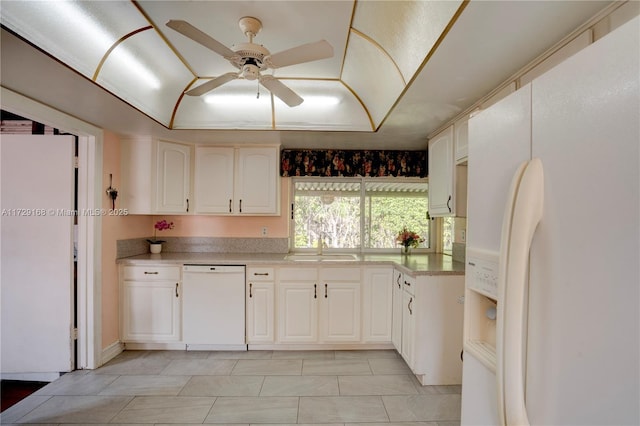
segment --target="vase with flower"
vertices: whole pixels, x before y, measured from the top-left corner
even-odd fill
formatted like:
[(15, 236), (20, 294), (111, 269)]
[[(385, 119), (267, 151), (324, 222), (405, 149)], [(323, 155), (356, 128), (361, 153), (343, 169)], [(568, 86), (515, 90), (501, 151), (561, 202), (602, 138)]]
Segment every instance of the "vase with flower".
[(154, 234), (153, 239), (146, 239), (150, 244), (150, 253), (156, 254), (161, 253), (162, 249), (162, 244), (166, 241), (157, 239), (157, 232), (159, 231), (173, 229), (175, 224), (172, 222), (168, 222), (164, 219), (155, 223), (154, 228)]
[(402, 254), (407, 255), (411, 255), (411, 249), (419, 246), (424, 240), (420, 235), (412, 231), (407, 230), (405, 226), (398, 234), (396, 240), (398, 243), (402, 245)]

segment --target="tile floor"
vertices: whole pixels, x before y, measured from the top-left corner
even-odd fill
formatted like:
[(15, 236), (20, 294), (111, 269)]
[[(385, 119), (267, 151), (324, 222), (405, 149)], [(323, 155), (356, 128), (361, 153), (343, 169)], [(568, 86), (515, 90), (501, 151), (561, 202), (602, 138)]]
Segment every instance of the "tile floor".
[(247, 424), (330, 424), (335, 425), (381, 423), (409, 426), (445, 426), (459, 425), (460, 411), (460, 386), (421, 386), (395, 350), (364, 351), (260, 351), (238, 352), (134, 351), (126, 351), (99, 369), (78, 371), (67, 374), (36, 392), (0, 415), (1, 424), (40, 424), (55, 425), (78, 424)]

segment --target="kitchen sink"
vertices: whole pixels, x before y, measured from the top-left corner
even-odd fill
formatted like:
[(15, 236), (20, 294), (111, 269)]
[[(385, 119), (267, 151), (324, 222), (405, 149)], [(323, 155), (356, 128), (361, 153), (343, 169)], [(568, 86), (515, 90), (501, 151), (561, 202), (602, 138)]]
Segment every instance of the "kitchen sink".
[(285, 257), (286, 260), (301, 261), (321, 261), (325, 260), (330, 261), (352, 261), (357, 260), (356, 255), (350, 254), (313, 254), (297, 253), (295, 254), (290, 254)]

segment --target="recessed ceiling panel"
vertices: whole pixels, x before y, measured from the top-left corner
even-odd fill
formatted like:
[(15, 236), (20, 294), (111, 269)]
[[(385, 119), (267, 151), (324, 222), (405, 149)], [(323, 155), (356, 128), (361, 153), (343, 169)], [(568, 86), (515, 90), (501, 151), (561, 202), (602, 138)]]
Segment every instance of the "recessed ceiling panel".
[(288, 80), (284, 79), (283, 82), (305, 100), (297, 107), (291, 108), (276, 98), (274, 102), (274, 111), (276, 129), (283, 130), (303, 130), (307, 129), (324, 130), (369, 131), (373, 130), (366, 111), (354, 95), (339, 81), (332, 81)]
[(3, 24), (23, 37), (87, 77), (92, 78), (98, 64), (110, 47), (125, 35), (149, 24), (130, 2), (118, 1), (108, 2), (96, 1), (3, 1), (0, 10)]
[(305, 44), (325, 39), (333, 46), (335, 54), (333, 58), (282, 68), (277, 71), (278, 77), (315, 78), (338, 78), (340, 72), (354, 1), (249, 1), (154, 1), (138, 1), (141, 8), (192, 68), (198, 77), (211, 77), (223, 74), (234, 70), (233, 66), (219, 55), (165, 26), (168, 19), (184, 20), (229, 48), (248, 41), (238, 25), (239, 18), (251, 16), (260, 20), (263, 28), (254, 38), (254, 43), (264, 46), (273, 54)]
[(450, 21), (460, 5), (462, 1), (404, 1), (396, 2), (374, 1), (357, 2), (352, 27), (374, 40), (393, 58), (407, 82), (411, 79)]
[[(236, 80), (225, 84), (202, 96), (184, 96), (181, 101), (176, 113), (173, 125), (173, 129), (257, 129), (268, 130), (272, 129), (271, 97), (269, 91), (263, 87), (259, 87), (257, 81)], [(205, 81), (198, 81), (193, 86), (199, 85)]]
[(375, 127), (380, 124), (402, 92), (405, 87), (402, 76), (393, 61), (375, 44), (353, 32), (350, 37), (342, 76), (342, 80), (356, 93), (370, 113)]
[(116, 94), (121, 98), (165, 125), (169, 125), (175, 103), (186, 86), (192, 79), (192, 75), (172, 52), (154, 30), (150, 29), (128, 38), (118, 45), (109, 55), (105, 61), (96, 81), (102, 86)]

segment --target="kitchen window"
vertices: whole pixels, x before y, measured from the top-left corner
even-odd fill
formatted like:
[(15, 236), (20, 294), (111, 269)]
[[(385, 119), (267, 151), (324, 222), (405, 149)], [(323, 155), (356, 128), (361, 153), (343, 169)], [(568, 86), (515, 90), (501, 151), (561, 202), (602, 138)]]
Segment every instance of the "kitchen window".
[(307, 251), (318, 250), (319, 244), (327, 251), (396, 252), (399, 248), (396, 239), (398, 232), (405, 227), (421, 235), (425, 239), (418, 249), (429, 249), (430, 245), (429, 221), (427, 217), (428, 203), (428, 184), (426, 179), (414, 178), (293, 178), (292, 190), (291, 247), (293, 251)]

